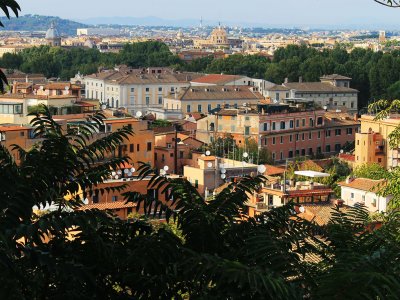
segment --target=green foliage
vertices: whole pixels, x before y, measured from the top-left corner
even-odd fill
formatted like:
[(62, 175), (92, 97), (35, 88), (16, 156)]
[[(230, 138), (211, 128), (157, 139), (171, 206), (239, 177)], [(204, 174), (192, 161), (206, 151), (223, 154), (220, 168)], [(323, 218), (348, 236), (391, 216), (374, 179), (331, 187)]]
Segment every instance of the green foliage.
[[(131, 190), (125, 191), (126, 200), (136, 204), (137, 211), (145, 211), (145, 216), (131, 218), (129, 222), (121, 221), (110, 214), (94, 210), (82, 211), (73, 209), (81, 206), (83, 198), (98, 190), (103, 193), (98, 187), (126, 158), (114, 158), (107, 155), (114, 152), (131, 131), (126, 128), (91, 142), (102, 121), (102, 115), (90, 116), (85, 123), (65, 129), (53, 120), (48, 109), (44, 107), (44, 116), (35, 116), (32, 123), (36, 137), (41, 137), (41, 143), (28, 150), (14, 146), (20, 152), (21, 162), (18, 166), (6, 148), (0, 146), (0, 281), (0, 299), (277, 299), (396, 299), (400, 291), (398, 260), (399, 214), (390, 214), (382, 227), (375, 231), (366, 230), (369, 215), (364, 208), (353, 208), (344, 213), (337, 207), (329, 226), (324, 227), (299, 219), (293, 214), (294, 204), (289, 204), (252, 218), (242, 215), (247, 209), (248, 195), (258, 190), (265, 177), (245, 177), (239, 182), (230, 184), (212, 199), (203, 199), (194, 186), (184, 179), (159, 176), (146, 164), (138, 169), (139, 178), (152, 176), (147, 188), (157, 192), (143, 195)], [(56, 210), (43, 214), (34, 215), (32, 206), (54, 205)], [(167, 224), (160, 224), (151, 219), (158, 216), (165, 216)], [(122, 191), (125, 186), (117, 186), (106, 191)], [(74, 196), (68, 202), (64, 199), (69, 195)]]
[(380, 165), (376, 163), (371, 163), (369, 164), (364, 164), (356, 168), (353, 172), (354, 175), (359, 178), (367, 178), (377, 180), (383, 179), (387, 178), (388, 174), (388, 172), (385, 168)]
[(172, 126), (172, 123), (170, 121), (161, 119), (156, 119), (158, 120), (155, 120), (150, 123), (150, 127), (151, 129), (158, 128), (163, 128)]

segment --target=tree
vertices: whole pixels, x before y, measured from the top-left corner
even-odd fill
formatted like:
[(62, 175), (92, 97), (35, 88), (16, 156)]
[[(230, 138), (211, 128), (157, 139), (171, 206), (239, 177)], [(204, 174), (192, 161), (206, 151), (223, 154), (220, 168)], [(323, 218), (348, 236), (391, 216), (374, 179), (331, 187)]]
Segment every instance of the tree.
[(385, 168), (380, 165), (376, 163), (372, 163), (370, 164), (364, 164), (356, 168), (353, 172), (354, 175), (359, 178), (367, 178), (377, 180), (383, 179), (387, 178), (388, 174), (388, 172)]
[(395, 8), (396, 7), (400, 7), (400, 2), (397, 0), (373, 0), (376, 2), (382, 5)]

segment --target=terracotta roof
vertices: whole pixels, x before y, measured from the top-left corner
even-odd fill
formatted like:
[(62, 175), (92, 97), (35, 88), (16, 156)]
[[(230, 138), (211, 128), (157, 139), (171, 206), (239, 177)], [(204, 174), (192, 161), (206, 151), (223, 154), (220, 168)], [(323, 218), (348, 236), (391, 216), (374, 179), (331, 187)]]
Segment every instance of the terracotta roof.
[(314, 195), (326, 195), (333, 194), (334, 192), (333, 190), (329, 188), (325, 188), (325, 189), (304, 190), (293, 190), (287, 191), (289, 197), (304, 197)]
[(216, 157), (214, 156), (201, 156), (198, 158), (204, 161), (215, 161)]
[(126, 203), (125, 201), (114, 201), (116, 202), (99, 203), (95, 203), (82, 206), (77, 210), (88, 210), (92, 209), (105, 210), (111, 210), (127, 208), (131, 208), (136, 207), (136, 204), (131, 202)]
[(346, 161), (355, 162), (355, 155), (342, 153), (340, 155), (339, 153), (339, 158), (342, 159)]
[(181, 82), (173, 75), (169, 74), (162, 73), (164, 74), (138, 74), (133, 73), (131, 74), (125, 75), (120, 78), (114, 80), (108, 79), (107, 82), (111, 84), (115, 82), (117, 84), (150, 84), (171, 83), (177, 83)]
[(266, 169), (266, 173), (265, 171), (264, 175), (272, 176), (275, 175), (279, 175), (284, 174), (285, 170), (284, 168), (275, 167), (275, 166), (265, 164)]
[(321, 172), (324, 170), (320, 165), (315, 162), (311, 160), (307, 160), (303, 162), (302, 162), (299, 167), (299, 170), (311, 170)]
[(234, 75), (233, 75), (213, 74), (209, 74), (202, 77), (200, 77), (194, 80), (191, 81), (197, 83), (201, 83), (212, 84), (221, 85), (237, 80), (239, 80), (245, 77), (246, 76)]
[(122, 119), (105, 119), (103, 122), (107, 124), (120, 123), (125, 123), (138, 122), (138, 120), (133, 118), (124, 118)]
[(345, 182), (347, 181), (339, 182), (338, 185), (346, 187), (348, 187), (364, 191), (375, 192), (377, 192), (380, 187), (385, 183), (385, 180), (381, 179), (382, 180), (376, 180), (364, 178), (356, 178), (347, 183)]
[(4, 125), (0, 126), (0, 132), (15, 131), (28, 130), (32, 129), (30, 127), (20, 126), (2, 126)]
[(356, 93), (359, 91), (358, 90), (350, 88), (342, 87), (338, 87), (334, 86), (329, 83), (315, 82), (305, 82), (303, 83), (284, 83), (284, 87), (285, 86), (291, 89), (295, 89), (297, 91), (295, 92), (306, 93), (320, 93), (318, 92), (325, 93)]
[[(334, 206), (330, 203), (318, 203), (314, 204), (304, 204), (302, 205), (305, 209), (304, 213), (300, 213), (296, 215), (301, 218), (309, 221), (313, 221), (318, 224), (318, 225), (323, 226), (328, 224), (332, 217), (332, 213), (334, 212), (333, 208)], [(349, 207), (344, 205), (341, 207), (341, 211), (345, 213), (348, 211)]]
[(271, 87), (266, 89), (268, 91), (290, 91), (290, 88), (286, 87), (282, 85), (275, 85)]

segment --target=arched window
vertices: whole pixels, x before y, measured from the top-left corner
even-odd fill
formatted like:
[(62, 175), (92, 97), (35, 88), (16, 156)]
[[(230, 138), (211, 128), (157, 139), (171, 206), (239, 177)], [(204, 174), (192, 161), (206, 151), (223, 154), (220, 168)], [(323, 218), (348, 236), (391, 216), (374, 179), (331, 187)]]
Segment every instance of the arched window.
[(119, 105), (119, 100), (116, 100), (116, 106), (118, 109)]
[(111, 106), (110, 105), (110, 101), (111, 100), (107, 99), (107, 107)]
[(114, 98), (112, 97), (111, 103), (111, 107), (114, 107)]

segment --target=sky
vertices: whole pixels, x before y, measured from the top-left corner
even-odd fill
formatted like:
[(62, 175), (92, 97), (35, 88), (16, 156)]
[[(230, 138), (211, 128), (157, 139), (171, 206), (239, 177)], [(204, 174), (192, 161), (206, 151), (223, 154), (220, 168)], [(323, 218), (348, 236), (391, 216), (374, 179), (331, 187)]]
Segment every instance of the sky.
[(18, 0), (22, 10), (22, 14), (34, 14), (58, 16), (64, 18), (76, 20), (104, 17), (158, 17), (163, 19), (176, 20), (189, 19), (198, 20), (203, 16), (204, 24), (209, 25), (219, 21), (231, 25), (238, 23), (247, 23), (267, 25), (304, 26), (313, 26), (324, 25), (341, 27), (358, 25), (390, 27), (400, 29), (400, 8), (395, 9), (384, 7), (371, 0), (200, 0), (146, 0), (142, 1), (134, 0), (115, 0), (111, 1), (97, 0), (40, 0), (36, 1), (28, 0)]

